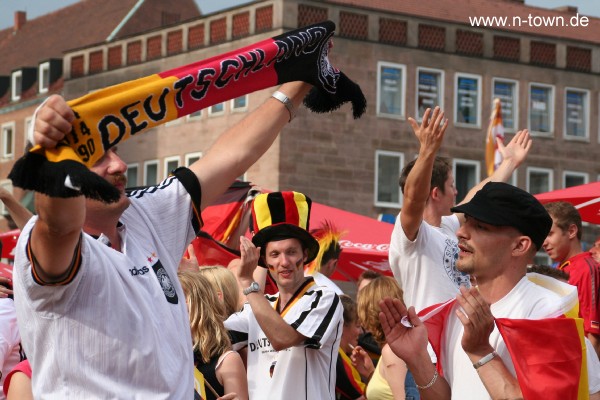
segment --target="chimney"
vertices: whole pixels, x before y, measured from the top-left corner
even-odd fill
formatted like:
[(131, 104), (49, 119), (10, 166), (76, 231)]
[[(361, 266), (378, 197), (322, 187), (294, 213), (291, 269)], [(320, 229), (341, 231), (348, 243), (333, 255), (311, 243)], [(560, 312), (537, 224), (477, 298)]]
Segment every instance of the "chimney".
[(561, 12), (570, 13), (574, 14), (578, 12), (578, 7), (576, 6), (572, 6), (567, 5), (563, 6), (555, 7), (554, 10)]
[(20, 30), (25, 24), (27, 20), (26, 12), (24, 11), (15, 11), (14, 16), (14, 27), (13, 31), (16, 32)]

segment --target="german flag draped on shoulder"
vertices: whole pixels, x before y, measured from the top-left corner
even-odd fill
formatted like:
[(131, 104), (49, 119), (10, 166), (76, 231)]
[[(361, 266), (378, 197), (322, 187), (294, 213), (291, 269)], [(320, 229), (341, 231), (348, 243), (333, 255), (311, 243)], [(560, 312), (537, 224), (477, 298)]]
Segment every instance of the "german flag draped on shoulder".
[(335, 25), (331, 20), (291, 31), (221, 55), (135, 80), (105, 88), (68, 102), (75, 114), (72, 131), (53, 149), (49, 150), (36, 146), (16, 162), (9, 176), (15, 186), (57, 197), (73, 197), (82, 194), (89, 198), (110, 202), (119, 200), (118, 190), (88, 169), (111, 148), (154, 127), (224, 101), (262, 89), (293, 81), (304, 81), (314, 86), (304, 100), (304, 104), (313, 112), (323, 113), (333, 111), (346, 102), (352, 103), (354, 117), (359, 118), (366, 110), (366, 100), (359, 86), (330, 64), (328, 57)]
[[(495, 322), (509, 352), (515, 368), (516, 374), (524, 399), (569, 399), (578, 400), (589, 399), (588, 374), (587, 368), (586, 345), (584, 340), (583, 321), (578, 315), (578, 304), (577, 293), (574, 287), (544, 275), (531, 273), (526, 276), (531, 281), (560, 295), (563, 314), (543, 319), (518, 319), (496, 318)], [(419, 312), (419, 316), (428, 329), (429, 340), (438, 358), (437, 370), (443, 376), (441, 344), (443, 340), (444, 326), (456, 300), (452, 299), (445, 303), (431, 306)]]

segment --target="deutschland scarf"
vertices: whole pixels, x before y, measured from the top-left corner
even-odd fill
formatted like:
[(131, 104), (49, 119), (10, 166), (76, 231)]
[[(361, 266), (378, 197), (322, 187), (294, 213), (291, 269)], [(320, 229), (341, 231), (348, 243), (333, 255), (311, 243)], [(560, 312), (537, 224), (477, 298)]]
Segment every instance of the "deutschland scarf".
[(53, 149), (46, 149), (36, 146), (16, 162), (9, 176), (15, 186), (57, 197), (73, 197), (82, 194), (88, 198), (110, 202), (118, 200), (119, 192), (105, 180), (89, 170), (109, 149), (156, 126), (233, 98), (290, 81), (304, 81), (314, 86), (304, 100), (305, 106), (314, 112), (322, 113), (334, 110), (349, 100), (352, 104), (354, 118), (359, 118), (365, 111), (366, 101), (360, 87), (331, 65), (328, 58), (329, 44), (336, 25), (329, 20), (264, 40), (243, 48), (198, 62), (103, 89), (68, 102), (75, 113), (72, 131)]

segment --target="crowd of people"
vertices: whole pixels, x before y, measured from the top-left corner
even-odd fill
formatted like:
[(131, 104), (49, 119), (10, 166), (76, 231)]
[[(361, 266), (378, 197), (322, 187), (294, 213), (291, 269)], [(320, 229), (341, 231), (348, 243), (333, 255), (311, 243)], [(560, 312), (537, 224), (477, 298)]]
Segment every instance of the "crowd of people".
[[(342, 250), (338, 242), (343, 233), (328, 225), (312, 231), (309, 225), (311, 198), (303, 193), (288, 191), (258, 194), (251, 203), (250, 238), (240, 237), (240, 256), (228, 266), (198, 266), (189, 247), (188, 258), (183, 256), (202, 224), (201, 212), (269, 148), (311, 87), (298, 81), (279, 87), (292, 104), (273, 97), (219, 137), (207, 153), (188, 168), (179, 168), (153, 191), (125, 193), (126, 164), (112, 148), (90, 169), (121, 191), (119, 201), (108, 203), (79, 196), (61, 198), (35, 193), (36, 215), (25, 213), (0, 194), (21, 230), (11, 279), (0, 279), (7, 287), (0, 291), (1, 377), (7, 399), (45, 398), (220, 399), (524, 399), (528, 383), (518, 379), (514, 357), (495, 323), (497, 319), (539, 320), (565, 315), (564, 294), (577, 292), (579, 316), (584, 320), (585, 388), (590, 399), (600, 399), (600, 266), (600, 240), (586, 253), (581, 246), (582, 223), (578, 212), (566, 202), (542, 206), (531, 194), (505, 183), (527, 157), (533, 143), (527, 130), (517, 132), (508, 144), (497, 143), (504, 160), (492, 175), (474, 187), (458, 206), (450, 161), (438, 156), (449, 123), (440, 108), (426, 110), (421, 123), (408, 119), (420, 146), (418, 157), (404, 168), (399, 181), (405, 199), (391, 236), (389, 260), (393, 277), (369, 270), (361, 275), (354, 293), (346, 294), (330, 279)], [(34, 142), (51, 149), (69, 132), (75, 115), (61, 96), (52, 96), (36, 111)], [(557, 280), (560, 294), (530, 279), (533, 256), (544, 248), (568, 283)], [(439, 331), (440, 343), (433, 343), (421, 311), (446, 302), (450, 308)], [(265, 294), (266, 276), (275, 281), (276, 291)]]

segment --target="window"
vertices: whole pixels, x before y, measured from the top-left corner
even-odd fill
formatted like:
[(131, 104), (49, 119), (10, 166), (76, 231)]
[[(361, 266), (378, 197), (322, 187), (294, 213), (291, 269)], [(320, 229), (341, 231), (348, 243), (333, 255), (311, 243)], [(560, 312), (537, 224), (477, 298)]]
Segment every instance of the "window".
[(198, 160), (202, 157), (202, 153), (200, 152), (196, 152), (194, 153), (189, 153), (185, 155), (185, 166), (188, 167)]
[(565, 97), (564, 133), (566, 137), (587, 139), (589, 136), (589, 90), (566, 88)]
[[(10, 193), (13, 193), (12, 181), (8, 179), (0, 181), (0, 186), (5, 189)], [(4, 203), (0, 201), (0, 214), (4, 216), (10, 215), (9, 214), (8, 210), (6, 207)]]
[(232, 112), (242, 112), (247, 110), (248, 102), (248, 95), (243, 95), (245, 96), (238, 97), (231, 100), (231, 108)]
[(15, 126), (14, 122), (2, 125), (1, 136), (2, 134), (2, 151), (1, 155), (3, 159), (12, 158), (14, 157), (14, 152)]
[(127, 167), (126, 178), (127, 176), (127, 186), (130, 187), (135, 187), (139, 186), (138, 178), (139, 174), (138, 172), (139, 168), (139, 164), (135, 163), (136, 164), (128, 164)]
[(443, 104), (444, 72), (441, 70), (417, 67), (417, 90), (416, 119), (420, 121), (421, 120), (426, 109), (429, 108), (433, 109), (435, 106), (439, 106), (442, 111), (443, 109)]
[(500, 99), (502, 107), (502, 120), (505, 131), (510, 132), (516, 132), (518, 129), (518, 82), (514, 80), (503, 79), (497, 78), (493, 78), (493, 92), (492, 105), (495, 98)]
[(158, 160), (152, 160), (144, 162), (144, 178), (143, 185), (146, 186), (156, 185), (158, 182)]
[(401, 191), (398, 180), (404, 163), (404, 157), (403, 153), (379, 150), (376, 150), (375, 171), (375, 206), (401, 208)]
[(208, 111), (208, 115), (211, 116), (221, 115), (224, 114), (224, 108), (225, 104), (226, 103), (222, 102), (209, 107)]
[(12, 101), (19, 101), (21, 97), (22, 85), (22, 71), (16, 71), (12, 73), (11, 82), (11, 86), (12, 90), (11, 93), (11, 97)]
[(180, 166), (180, 157), (178, 156), (171, 156), (173, 157), (169, 157), (165, 158), (164, 163), (164, 178), (168, 177), (169, 174)]
[(552, 262), (550, 258), (547, 253), (543, 250), (536, 252), (533, 262), (536, 265), (540, 265), (551, 266)]
[(394, 118), (404, 119), (405, 107), (405, 95), (406, 67), (405, 65), (382, 62), (378, 62), (377, 100), (377, 115)]
[(459, 126), (478, 128), (482, 125), (480, 116), (481, 110), (481, 76), (475, 75), (457, 73), (455, 81), (455, 124)]
[(563, 171), (563, 188), (565, 188), (587, 184), (589, 180), (589, 175), (586, 173), (570, 171)]
[(554, 130), (553, 122), (554, 94), (554, 86), (535, 83), (531, 83), (529, 89), (529, 121), (528, 125), (531, 132), (552, 134)]
[(165, 127), (177, 126), (178, 125), (184, 122), (184, 117), (180, 117), (173, 120), (168, 121), (165, 123)]
[(546, 192), (553, 190), (553, 169), (529, 167), (527, 169), (527, 191), (533, 195)]
[(459, 159), (453, 159), (453, 173), (455, 181), (455, 185), (457, 192), (457, 204), (464, 199), (470, 189), (480, 182), (480, 163), (476, 161)]
[(197, 120), (201, 118), (202, 114), (202, 110), (201, 110), (188, 114), (187, 118), (189, 119), (187, 120)]
[(29, 130), (32, 129), (33, 117), (31, 116), (24, 119), (24, 141), (25, 145), (27, 145), (29, 140)]
[(50, 83), (50, 62), (46, 62), (39, 65), (38, 76), (38, 93), (44, 93), (48, 92), (49, 87)]

